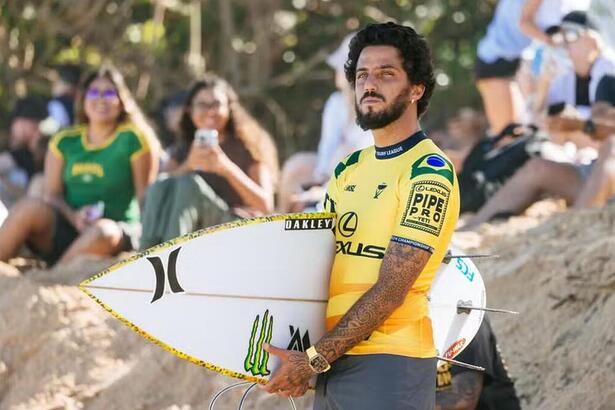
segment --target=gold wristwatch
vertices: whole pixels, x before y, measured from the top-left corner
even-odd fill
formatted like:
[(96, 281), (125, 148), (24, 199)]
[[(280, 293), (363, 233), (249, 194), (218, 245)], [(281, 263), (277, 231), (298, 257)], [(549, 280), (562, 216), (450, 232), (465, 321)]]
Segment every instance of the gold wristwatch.
[(319, 374), (328, 371), (331, 367), (327, 360), (326, 360), (324, 356), (317, 352), (314, 346), (310, 346), (306, 351), (308, 358), (308, 362), (310, 367), (315, 373)]

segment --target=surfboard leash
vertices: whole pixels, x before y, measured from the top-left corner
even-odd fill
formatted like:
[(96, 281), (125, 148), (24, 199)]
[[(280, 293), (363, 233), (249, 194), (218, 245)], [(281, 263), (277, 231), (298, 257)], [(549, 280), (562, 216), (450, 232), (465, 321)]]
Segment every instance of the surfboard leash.
[[(257, 385), (257, 383), (247, 382), (240, 382), (229, 386), (219, 391), (213, 398), (209, 405), (208, 410), (214, 410), (214, 406), (219, 398), (230, 391), (236, 388), (241, 387), (248, 385), (248, 387), (241, 397), (239, 405), (238, 410), (242, 410), (246, 399), (248, 395)], [(288, 397), (292, 410), (297, 410), (296, 406), (292, 397)]]

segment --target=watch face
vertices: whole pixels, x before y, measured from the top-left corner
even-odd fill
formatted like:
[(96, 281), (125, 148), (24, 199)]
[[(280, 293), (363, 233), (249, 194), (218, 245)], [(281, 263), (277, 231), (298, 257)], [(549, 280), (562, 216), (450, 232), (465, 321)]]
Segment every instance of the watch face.
[(312, 359), (310, 363), (314, 370), (315, 371), (319, 373), (326, 371), (329, 367), (329, 364), (323, 356), (319, 354)]

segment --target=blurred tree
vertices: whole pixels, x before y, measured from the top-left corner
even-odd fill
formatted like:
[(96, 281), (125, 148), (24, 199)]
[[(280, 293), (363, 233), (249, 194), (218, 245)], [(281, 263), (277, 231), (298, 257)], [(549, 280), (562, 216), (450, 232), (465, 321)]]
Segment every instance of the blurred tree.
[(328, 53), (335, 49), (345, 34), (369, 23), (393, 20), (411, 25), (427, 36), (433, 48), (438, 87), (422, 125), (428, 128), (442, 128), (446, 120), (461, 106), (479, 106), (480, 102), (474, 84), (472, 73), (476, 44), (491, 17), (495, 0), (479, 2), (471, 0), (154, 0), (0, 0), (0, 124), (6, 125), (9, 110), (16, 98), (28, 92), (46, 93), (49, 89), (48, 74), (53, 64), (70, 62), (92, 67), (106, 60), (112, 61), (122, 70), (139, 101), (148, 112), (155, 110), (160, 99), (169, 93), (187, 87), (190, 81), (205, 70), (213, 70), (225, 77), (235, 86), (250, 109), (276, 137), (282, 158), (300, 149), (314, 149), (319, 138), (320, 116), (325, 100), (334, 88), (333, 73), (324, 62)]

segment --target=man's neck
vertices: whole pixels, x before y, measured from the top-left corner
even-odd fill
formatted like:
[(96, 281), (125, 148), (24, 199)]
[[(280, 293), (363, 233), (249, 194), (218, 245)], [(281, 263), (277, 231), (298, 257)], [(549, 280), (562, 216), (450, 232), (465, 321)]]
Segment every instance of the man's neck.
[(420, 128), (415, 108), (409, 107), (396, 121), (395, 121), (382, 128), (373, 130), (373, 135), (376, 148), (377, 147), (385, 147), (394, 145), (404, 140), (419, 130)]

